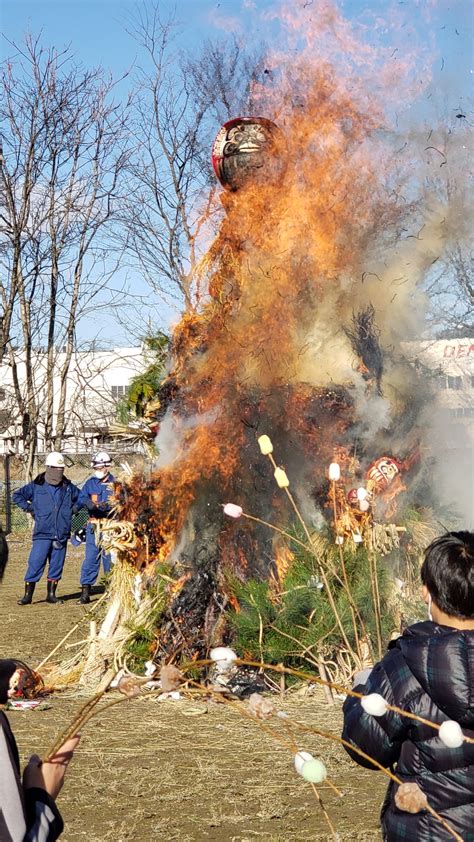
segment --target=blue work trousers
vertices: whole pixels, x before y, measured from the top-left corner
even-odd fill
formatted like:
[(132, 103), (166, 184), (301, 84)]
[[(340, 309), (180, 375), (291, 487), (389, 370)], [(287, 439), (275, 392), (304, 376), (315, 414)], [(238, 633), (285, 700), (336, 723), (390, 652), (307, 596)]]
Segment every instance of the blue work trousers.
[(53, 546), (59, 542), (48, 539), (37, 538), (33, 540), (31, 550), (29, 556), (27, 570), (24, 579), (27, 582), (38, 582), (42, 576), (47, 562), (49, 562), (48, 573), (48, 579), (57, 581), (61, 579), (66, 553), (67, 546), (66, 542), (62, 542), (59, 546)]
[(94, 584), (98, 576), (101, 562), (103, 567), (104, 574), (110, 573), (111, 565), (111, 558), (110, 553), (105, 553), (103, 549), (97, 546), (95, 538), (94, 528), (92, 524), (88, 523), (86, 529), (86, 538), (85, 557), (81, 568), (80, 585), (90, 585)]

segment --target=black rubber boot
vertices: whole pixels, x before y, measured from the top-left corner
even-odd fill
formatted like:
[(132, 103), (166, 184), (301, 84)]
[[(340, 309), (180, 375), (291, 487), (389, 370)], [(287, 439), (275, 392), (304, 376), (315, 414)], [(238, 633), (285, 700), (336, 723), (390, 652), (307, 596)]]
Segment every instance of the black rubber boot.
[(89, 604), (91, 601), (90, 597), (91, 591), (91, 584), (81, 585), (81, 596), (79, 600), (79, 604)]
[(31, 604), (35, 588), (35, 582), (25, 582), (25, 592), (23, 597), (17, 601), (17, 604), (24, 605)]
[(54, 580), (49, 580), (48, 578), (47, 585), (47, 593), (46, 602), (54, 604), (62, 604), (63, 600), (56, 597), (56, 592), (58, 581)]

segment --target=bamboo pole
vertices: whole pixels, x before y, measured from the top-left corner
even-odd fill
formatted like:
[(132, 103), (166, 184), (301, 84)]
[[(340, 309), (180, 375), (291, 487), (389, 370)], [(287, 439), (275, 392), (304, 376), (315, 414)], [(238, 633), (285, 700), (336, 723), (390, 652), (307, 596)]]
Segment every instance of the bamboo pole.
[(317, 660), (319, 674), (321, 679), (325, 682), (323, 685), (323, 690), (327, 704), (330, 706), (334, 706), (335, 705), (332, 689), (327, 682), (327, 675), (324, 663), (322, 657), (318, 655)]
[(380, 597), (378, 585), (378, 579), (376, 559), (375, 555), (369, 547), (368, 554), (371, 580), (371, 584), (376, 628), (378, 654), (379, 660), (382, 656), (383, 652), (380, 603)]
[(106, 591), (93, 605), (89, 611), (80, 619), (42, 661), (34, 668), (37, 673), (46, 662), (50, 659), (79, 627), (90, 614), (94, 612), (107, 595)]
[[(308, 541), (313, 550), (314, 555), (319, 567), (320, 574), (337, 624), (341, 633), (345, 646), (353, 658), (356, 665), (361, 665), (361, 661), (351, 645), (346, 633), (341, 619), (324, 569), (319, 560), (316, 548), (314, 542), (310, 533), (295, 501), (287, 486), (284, 490), (297, 517), (304, 531)], [(278, 467), (271, 452), (267, 455), (276, 471)]]

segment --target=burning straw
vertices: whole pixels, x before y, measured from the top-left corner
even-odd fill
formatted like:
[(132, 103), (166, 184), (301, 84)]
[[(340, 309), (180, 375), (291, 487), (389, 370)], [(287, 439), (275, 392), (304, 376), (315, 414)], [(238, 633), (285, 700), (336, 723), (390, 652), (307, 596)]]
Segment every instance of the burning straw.
[[(360, 669), (367, 664), (367, 651), (373, 653), (372, 643), (351, 589), (347, 573), (342, 545), (344, 540), (344, 528), (341, 524), (336, 498), (336, 484), (341, 478), (339, 465), (333, 462), (329, 468), (330, 487), (334, 518), (335, 540), (338, 550), (342, 576), (328, 562), (321, 550), (321, 539), (316, 540), (308, 528), (289, 488), (290, 482), (285, 471), (277, 465), (273, 456), (273, 445), (268, 435), (263, 435), (257, 440), (262, 454), (269, 457), (277, 484), (286, 494), (307, 539), (306, 544), (284, 530), (268, 522), (245, 513), (240, 506), (233, 504), (224, 504), (224, 514), (236, 519), (242, 516), (251, 521), (257, 522), (268, 527), (311, 554), (316, 562), (316, 568), (320, 576), (337, 626), (355, 669)], [(374, 612), (376, 620), (377, 646), (380, 658), (382, 653), (381, 604), (375, 555), (369, 547), (368, 553)], [(336, 602), (329, 576), (340, 586), (348, 601), (355, 644), (355, 650), (351, 645), (347, 636), (342, 617)], [(371, 529), (372, 520), (367, 513), (364, 517), (364, 529)], [(362, 544), (364, 539), (358, 524), (356, 536)], [(318, 660), (318, 667), (321, 675), (320, 664)]]
[[(118, 551), (149, 578), (158, 565), (169, 564), (178, 585), (163, 619), (159, 644), (164, 658), (176, 653), (200, 658), (223, 630), (223, 609), (232, 597), (225, 588), (229, 579), (267, 581), (274, 569), (274, 549), (261, 523), (271, 521), (277, 504), (279, 523), (297, 519), (317, 560), (318, 547), (304, 523), (319, 523), (328, 512), (326, 466), (336, 460), (357, 483), (373, 467), (388, 484), (376, 497), (383, 547), (394, 545), (397, 535), (390, 529), (398, 493), (413, 497), (411, 482), (424, 468), (416, 459), (429, 391), (401, 353), (402, 342), (411, 337), (423, 305), (422, 281), (434, 258), (446, 245), (445, 209), (438, 216), (420, 202), (407, 202), (402, 183), (416, 196), (410, 153), (396, 154), (390, 130), (391, 109), (397, 96), (407, 103), (413, 93), (410, 62), (395, 62), (385, 40), (379, 47), (359, 41), (350, 25), (331, 4), (287, 5), (280, 21), (291, 46), (286, 53), (275, 48), (267, 59), (271, 71), (252, 92), (253, 105), (265, 117), (246, 117), (222, 126), (213, 148), (214, 166), (223, 186), (219, 228), (192, 280), (199, 295), (173, 333), (167, 377), (154, 397), (157, 457), (150, 477), (135, 475), (117, 487), (117, 510), (121, 522), (134, 525), (135, 544)], [(376, 557), (370, 556), (372, 596), (376, 627), (374, 645), (370, 642), (350, 590), (346, 556), (341, 545), (336, 573), (346, 594), (351, 627), (342, 621), (334, 595), (339, 583), (320, 559), (317, 566), (344, 645), (354, 663), (362, 663), (367, 645), (381, 653), (383, 633)], [(276, 502), (275, 487), (264, 475), (264, 460), (253, 452), (255, 436), (264, 424), (286, 469), (274, 463), (274, 476), (287, 498)], [(332, 508), (337, 536), (363, 534), (363, 512), (341, 507), (342, 488), (333, 488)], [(219, 501), (236, 500), (255, 517), (252, 529), (242, 530), (220, 519)], [(429, 218), (429, 236), (415, 237), (425, 220)]]

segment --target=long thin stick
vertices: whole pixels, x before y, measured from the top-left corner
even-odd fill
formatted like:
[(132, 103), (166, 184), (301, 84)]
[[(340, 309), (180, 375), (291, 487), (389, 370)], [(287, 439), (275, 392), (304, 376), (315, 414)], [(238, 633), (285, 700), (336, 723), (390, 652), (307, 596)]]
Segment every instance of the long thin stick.
[[(339, 743), (370, 762), (397, 784), (401, 785), (403, 781), (373, 758), (351, 743), (336, 735), (305, 725), (292, 719), (292, 723), (301, 729), (308, 732)], [(458, 842), (464, 842), (461, 836), (446, 822), (444, 818), (440, 815), (428, 804), (424, 808), (433, 815)]]
[[(322, 679), (314, 674), (276, 664), (264, 664), (255, 661), (236, 659), (235, 664), (238, 665), (258, 667), (271, 672), (284, 673), (314, 683), (325, 685), (338, 692), (347, 695), (360, 699), (364, 698), (366, 695), (353, 690), (331, 681)], [(386, 703), (387, 709), (396, 713), (406, 718), (428, 725), (437, 730), (440, 730), (441, 725), (397, 706)], [(208, 659), (206, 660), (196, 661), (189, 665), (189, 668), (193, 668), (203, 665), (210, 665), (215, 662)], [(474, 745), (474, 739), (463, 734), (464, 741)], [(185, 670), (186, 666), (181, 669)]]
[[(355, 612), (350, 602), (349, 604), (353, 627), (354, 635), (356, 643), (357, 651), (362, 664), (362, 658), (359, 638), (356, 621)], [(341, 545), (338, 545), (339, 554), (343, 576), (344, 582), (347, 590), (349, 593), (349, 583), (347, 575), (343, 550)]]
[[(318, 563), (320, 572), (332, 610), (347, 649), (351, 654), (356, 664), (362, 665), (359, 658), (353, 649), (349, 641), (344, 628), (324, 569), (319, 560), (318, 554), (311, 535), (292, 495), (286, 486), (284, 490), (291, 504), (304, 531), (310, 545), (313, 549), (315, 558)], [(268, 456), (275, 470), (278, 467), (271, 453)]]
[[(287, 740), (280, 735), (272, 728), (266, 725), (252, 714), (239, 702), (229, 699), (219, 697), (219, 700), (225, 704), (235, 709), (242, 715), (249, 719), (255, 724), (264, 732), (268, 734), (274, 739), (278, 741), (294, 755), (298, 750), (293, 735), (289, 733), (289, 740)], [(337, 836), (334, 829), (333, 825), (316, 788), (311, 784), (314, 793), (332, 834), (334, 839), (337, 840)], [(209, 694), (214, 695), (214, 691), (203, 687), (200, 683), (191, 681), (190, 684), (194, 686), (198, 689), (203, 689)]]
[[(265, 526), (282, 535), (292, 542), (303, 548), (307, 552), (314, 556), (320, 570), (323, 565), (312, 542), (308, 545), (284, 530), (267, 521), (242, 511), (242, 517)], [(361, 626), (362, 631), (366, 638), (371, 652), (373, 655), (371, 642), (364, 623), (356, 604), (355, 604), (351, 590), (338, 575), (336, 571), (330, 570), (345, 591), (351, 608), (356, 614)]]
[(68, 739), (78, 733), (81, 727), (91, 718), (98, 703), (109, 687), (111, 682), (115, 676), (115, 671), (109, 670), (104, 677), (97, 693), (83, 704), (79, 709), (73, 719), (66, 728), (59, 734), (50, 750), (49, 750), (43, 761), (48, 762), (51, 758)]
[(94, 612), (107, 595), (106, 591), (94, 604), (91, 608), (70, 630), (45, 658), (34, 668), (37, 673), (43, 665), (52, 657), (65, 642), (90, 615), (90, 614)]
[(373, 600), (377, 639), (378, 654), (379, 660), (382, 656), (383, 648), (382, 637), (380, 607), (380, 598), (378, 586), (376, 560), (374, 555), (369, 548), (368, 554), (371, 577), (371, 584)]
[[(305, 725), (292, 719), (288, 721), (300, 730), (311, 733), (340, 744), (367, 760), (396, 783), (400, 785), (404, 782), (372, 757), (343, 738), (325, 731)], [(264, 731), (285, 745), (285, 741), (270, 728), (257, 719), (240, 703), (227, 699), (219, 697), (220, 701), (235, 708), (242, 714), (250, 719)], [(453, 829), (449, 823), (428, 804), (425, 808), (434, 816), (453, 837), (458, 842), (464, 842), (461, 836)], [(313, 789), (322, 809), (326, 819), (335, 839), (337, 839), (334, 828), (317, 791), (313, 784)], [(293, 737), (287, 746), (294, 752), (296, 747)], [(198, 688), (202, 687), (199, 682), (189, 682)], [(209, 693), (214, 694), (210, 688), (203, 688)]]
[(332, 834), (333, 839), (338, 842), (339, 837), (335, 830), (329, 815), (324, 805), (324, 803), (319, 793), (315, 784), (311, 782), (311, 786), (315, 795)]
[[(75, 718), (57, 740), (55, 744), (44, 759), (44, 763), (49, 761), (67, 739), (73, 735), (96, 714), (123, 702), (137, 697), (129, 697), (123, 696), (110, 702), (98, 709), (97, 705), (110, 683), (111, 677), (106, 675), (107, 683), (103, 683), (100, 691), (81, 708)], [(236, 709), (247, 718), (252, 720), (262, 730), (277, 740), (294, 754), (296, 746), (293, 735), (288, 740), (257, 719), (239, 702), (225, 698), (196, 681), (190, 680), (189, 685), (194, 687), (201, 694), (212, 695), (220, 701)], [(291, 725), (302, 731), (308, 732), (340, 744), (367, 760), (397, 784), (403, 784), (400, 779), (376, 760), (362, 750), (337, 735), (306, 725), (295, 720), (291, 720)], [(429, 804), (424, 808), (438, 820), (457, 842), (463, 842), (462, 838)], [(263, 666), (276, 672), (302, 675), (300, 671), (285, 668), (280, 665), (261, 665), (254, 662), (237, 660), (236, 664), (243, 664), (251, 666)], [(318, 793), (313, 786), (316, 795), (334, 838), (337, 838), (334, 828)], [(387, 707), (393, 710), (439, 728), (439, 726), (412, 714), (408, 714), (404, 711), (394, 706)], [(338, 685), (319, 679), (320, 684), (327, 684), (338, 690)], [(213, 662), (208, 661), (194, 662), (193, 667)], [(147, 697), (161, 695), (161, 691), (147, 693)], [(350, 690), (350, 695), (362, 698), (362, 694)], [(312, 675), (310, 680), (318, 680)]]

